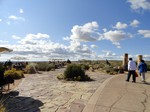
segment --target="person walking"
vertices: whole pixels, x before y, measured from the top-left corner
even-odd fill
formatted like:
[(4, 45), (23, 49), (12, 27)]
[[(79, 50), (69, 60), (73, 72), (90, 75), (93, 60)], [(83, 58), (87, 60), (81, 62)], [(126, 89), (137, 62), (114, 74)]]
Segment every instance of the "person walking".
[(145, 74), (147, 71), (147, 66), (144, 60), (141, 60), (138, 66), (139, 73), (142, 79), (142, 82), (145, 82)]
[(129, 58), (128, 65), (128, 73), (126, 81), (130, 82), (129, 81), (132, 74), (132, 79), (133, 81), (131, 82), (136, 82), (135, 69), (136, 71), (136, 63), (131, 59), (133, 58)]

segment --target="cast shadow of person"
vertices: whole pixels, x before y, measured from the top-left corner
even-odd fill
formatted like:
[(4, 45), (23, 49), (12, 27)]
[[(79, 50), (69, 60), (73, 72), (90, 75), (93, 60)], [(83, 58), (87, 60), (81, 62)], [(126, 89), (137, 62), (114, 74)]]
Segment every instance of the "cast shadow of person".
[(150, 85), (150, 82), (145, 82), (142, 84), (149, 85)]
[(11, 91), (11, 92), (4, 94), (3, 93), (0, 97), (0, 103), (2, 103), (6, 109), (7, 112), (41, 112), (39, 106), (40, 108), (43, 104), (40, 100), (36, 100), (36, 99), (29, 97), (19, 96), (18, 97), (19, 93), (18, 91)]
[(150, 85), (150, 82), (135, 82), (141, 84)]

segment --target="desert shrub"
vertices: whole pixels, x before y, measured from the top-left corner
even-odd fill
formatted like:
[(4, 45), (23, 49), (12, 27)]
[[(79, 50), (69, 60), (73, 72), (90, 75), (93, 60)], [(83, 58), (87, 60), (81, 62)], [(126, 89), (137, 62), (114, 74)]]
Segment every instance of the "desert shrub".
[(52, 64), (48, 64), (50, 65), (48, 66), (50, 70), (55, 70), (55, 64), (51, 63)]
[(59, 74), (58, 76), (57, 74), (57, 79), (62, 80), (64, 79), (64, 74)]
[(50, 71), (51, 69), (55, 69), (55, 65), (51, 63), (51, 64), (44, 62), (39, 63), (37, 65), (37, 69), (40, 71)]
[(0, 74), (4, 73), (5, 69), (2, 63), (0, 63)]
[(90, 65), (82, 64), (80, 65), (83, 70), (89, 70), (90, 67), (88, 66)]
[(68, 59), (66, 63), (71, 64), (71, 61)]
[(2, 104), (4, 103), (0, 102), (0, 112), (7, 112), (6, 109), (6, 107)]
[(11, 68), (13, 69), (7, 70), (5, 71), (4, 75), (5, 77), (9, 75), (14, 79), (19, 79), (24, 77), (23, 73), (24, 72), (20, 70), (16, 70), (15, 68)]
[(37, 64), (33, 63), (29, 63), (26, 67), (25, 69), (25, 73), (30, 74), (35, 74), (37, 71), (37, 66), (36, 68)]
[(150, 71), (150, 62), (146, 62), (147, 66), (147, 71)]
[(123, 66), (118, 66), (118, 73), (124, 73), (124, 69)]
[(119, 69), (116, 67), (110, 66), (106, 64), (103, 68), (103, 71), (111, 75), (114, 75), (118, 73)]
[(82, 70), (81, 66), (76, 64), (71, 64), (70, 66), (69, 64), (64, 72), (64, 79), (68, 80), (79, 81), (86, 81), (87, 79), (90, 80), (90, 78), (86, 75), (85, 74), (84, 70)]

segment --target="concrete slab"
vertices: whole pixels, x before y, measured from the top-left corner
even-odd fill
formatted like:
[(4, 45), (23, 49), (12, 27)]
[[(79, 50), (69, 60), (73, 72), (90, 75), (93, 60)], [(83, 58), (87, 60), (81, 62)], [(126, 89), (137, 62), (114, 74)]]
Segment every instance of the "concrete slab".
[(101, 85), (97, 91), (93, 95), (84, 109), (83, 112), (150, 112), (150, 80), (149, 82), (150, 77), (150, 73), (147, 73), (146, 76), (147, 81), (146, 83), (142, 83), (141, 81), (141, 77), (138, 77), (136, 83), (128, 82), (125, 81), (126, 77), (126, 75), (119, 75), (109, 79), (104, 82), (104, 85)]

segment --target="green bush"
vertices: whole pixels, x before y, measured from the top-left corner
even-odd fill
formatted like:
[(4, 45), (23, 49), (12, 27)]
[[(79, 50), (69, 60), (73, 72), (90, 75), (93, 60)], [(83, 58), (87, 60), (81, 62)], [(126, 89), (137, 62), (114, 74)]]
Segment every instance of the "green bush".
[(40, 71), (49, 71), (53, 69), (54, 70), (55, 69), (55, 65), (51, 63), (51, 64), (44, 62), (39, 63), (37, 65), (37, 69)]
[(19, 79), (24, 77), (23, 73), (24, 72), (20, 70), (16, 70), (15, 68), (10, 69), (12, 70), (6, 70), (4, 74), (4, 76), (8, 76), (9, 75), (14, 79)]
[(90, 78), (86, 75), (85, 74), (84, 70), (82, 70), (81, 66), (76, 64), (71, 64), (70, 66), (69, 64), (64, 72), (64, 79), (68, 80), (79, 81), (86, 81), (87, 79), (90, 80)]
[(118, 68), (114, 67), (111, 65), (110, 66), (106, 64), (105, 65), (103, 68), (103, 71), (111, 75), (117, 74), (118, 72)]
[(147, 71), (150, 71), (150, 62), (146, 62), (147, 66)]
[(71, 64), (71, 62), (68, 58), (67, 63), (70, 64)]
[(37, 71), (37, 66), (36, 68), (37, 64), (33, 63), (29, 63), (26, 67), (25, 69), (25, 73), (30, 74), (35, 74)]
[(90, 67), (88, 66), (90, 65), (82, 64), (80, 65), (83, 70), (89, 70)]

